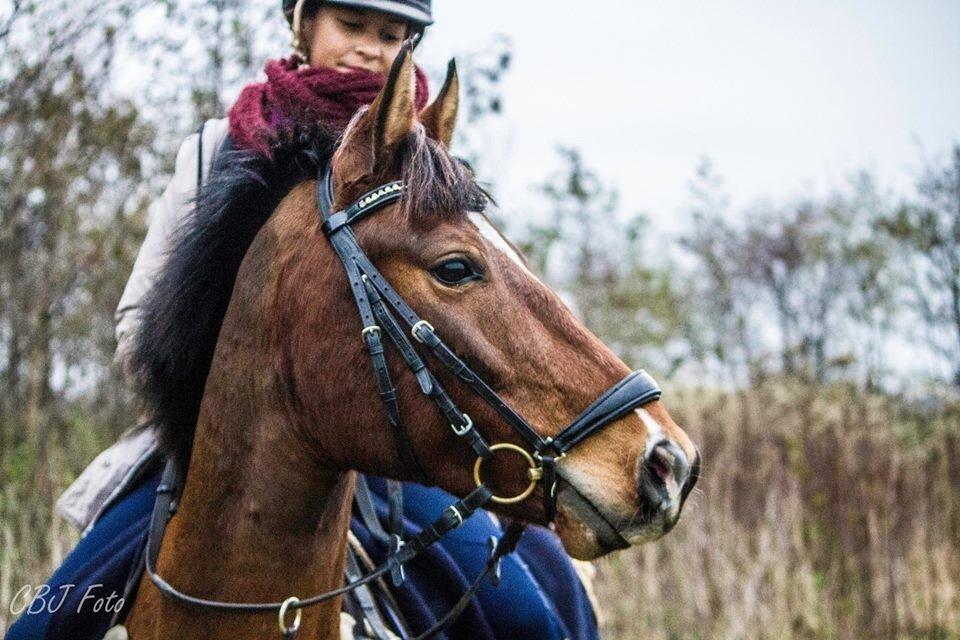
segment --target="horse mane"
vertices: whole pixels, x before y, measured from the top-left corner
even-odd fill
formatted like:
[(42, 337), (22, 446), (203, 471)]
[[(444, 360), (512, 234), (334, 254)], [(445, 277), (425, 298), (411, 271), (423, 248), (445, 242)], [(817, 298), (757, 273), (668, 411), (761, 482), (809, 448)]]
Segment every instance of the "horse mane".
[[(194, 202), (194, 208), (183, 226), (174, 235), (165, 264), (142, 302), (140, 320), (132, 345), (130, 363), (136, 389), (158, 431), (161, 451), (175, 458), (183, 471), (187, 468), (202, 397), (221, 326), (230, 300), (239, 267), (254, 238), (283, 199), (297, 184), (316, 177), (321, 166), (331, 157), (339, 135), (326, 129), (311, 127), (282, 135), (269, 158), (251, 151), (225, 150), (219, 153), (213, 170)], [(419, 123), (397, 152), (395, 168), (409, 187), (399, 202), (403, 211), (414, 216), (441, 215), (481, 209), (487, 197), (475, 181), (468, 165), (450, 156), (440, 144), (428, 137)], [(371, 184), (379, 178), (370, 175)]]

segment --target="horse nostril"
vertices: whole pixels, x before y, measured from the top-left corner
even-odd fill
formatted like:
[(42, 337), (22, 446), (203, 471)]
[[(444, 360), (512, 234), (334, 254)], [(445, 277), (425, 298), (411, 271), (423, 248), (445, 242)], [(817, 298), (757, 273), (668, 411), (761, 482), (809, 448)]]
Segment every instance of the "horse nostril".
[(655, 507), (662, 507), (669, 506), (675, 498), (683, 492), (690, 473), (690, 468), (686, 455), (677, 445), (669, 441), (662, 441), (651, 449), (641, 467), (638, 482), (639, 496)]
[(654, 449), (654, 452), (659, 452), (660, 456), (670, 463), (670, 468), (679, 487), (683, 487), (687, 480), (689, 475), (689, 463), (686, 455), (680, 447), (673, 442), (667, 441)]
[(671, 475), (673, 475), (673, 456), (662, 447), (658, 447), (653, 450), (648, 458), (647, 463), (649, 467), (659, 479), (665, 482), (669, 480)]

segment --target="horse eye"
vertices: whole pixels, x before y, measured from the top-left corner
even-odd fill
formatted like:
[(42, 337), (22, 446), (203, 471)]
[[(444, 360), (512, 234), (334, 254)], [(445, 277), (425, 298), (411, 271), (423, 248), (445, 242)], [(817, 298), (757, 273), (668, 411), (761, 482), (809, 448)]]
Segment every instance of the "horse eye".
[(455, 258), (446, 261), (432, 269), (431, 272), (435, 278), (445, 285), (452, 286), (462, 285), (472, 280), (479, 279), (480, 275), (474, 268), (470, 262), (462, 258)]

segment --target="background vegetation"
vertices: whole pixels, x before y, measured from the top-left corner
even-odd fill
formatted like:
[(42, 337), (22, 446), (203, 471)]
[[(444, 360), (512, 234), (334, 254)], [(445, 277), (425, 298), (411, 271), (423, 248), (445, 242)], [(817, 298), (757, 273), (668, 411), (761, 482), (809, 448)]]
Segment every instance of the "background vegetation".
[[(856, 176), (830, 197), (730, 212), (722, 180), (706, 160), (691, 180), (689, 221), (678, 238), (652, 234), (647, 218), (627, 210), (575, 149), (558, 149), (561, 169), (538, 184), (543, 214), (525, 219), (504, 206), (497, 214), (534, 263), (586, 322), (633, 364), (653, 370), (667, 385), (674, 415), (703, 445), (705, 472), (682, 523), (666, 540), (601, 561), (598, 586), (609, 638), (960, 638), (960, 206), (960, 146), (946, 139), (941, 154), (918, 175), (915, 194), (894, 198), (866, 174)], [(178, 142), (204, 118), (224, 114), (226, 93), (255, 77), (263, 58), (283, 50), (286, 41), (275, 3), (238, 0), (76, 1), (0, 0), (0, 407), (0, 629), (10, 622), (7, 604), (19, 585), (40, 583), (68, 552), (77, 535), (51, 514), (54, 500), (87, 463), (134, 421), (135, 406), (112, 361), (114, 309), (145, 230), (147, 205), (165, 184)], [(461, 58), (466, 102), (459, 150), (483, 172), (483, 131), (501, 112), (500, 78), (510, 69), (510, 43), (500, 39)], [(121, 88), (133, 69), (158, 79), (132, 100)]]

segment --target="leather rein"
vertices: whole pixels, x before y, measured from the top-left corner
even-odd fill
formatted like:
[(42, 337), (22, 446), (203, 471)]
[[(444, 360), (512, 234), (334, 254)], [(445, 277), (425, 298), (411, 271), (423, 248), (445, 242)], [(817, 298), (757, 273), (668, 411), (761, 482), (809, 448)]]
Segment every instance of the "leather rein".
[[(299, 629), (302, 609), (343, 595), (391, 573), (397, 587), (403, 582), (402, 567), (490, 502), (510, 505), (525, 500), (542, 484), (546, 521), (552, 521), (556, 513), (557, 463), (573, 447), (636, 408), (659, 399), (662, 391), (652, 377), (642, 370), (635, 370), (600, 396), (555, 437), (544, 437), (514, 410), (439, 337), (430, 323), (420, 317), (375, 267), (358, 244), (351, 225), (400, 200), (406, 188), (402, 181), (389, 182), (368, 192), (344, 210), (333, 212), (333, 185), (329, 162), (321, 170), (317, 182), (317, 200), (322, 230), (344, 266), (363, 327), (361, 333), (371, 359), (385, 411), (403, 462), (423, 480), (428, 478), (418, 462), (400, 416), (396, 390), (387, 367), (384, 334), (396, 348), (416, 378), (420, 391), (435, 403), (457, 437), (465, 441), (477, 456), (472, 473), (477, 487), (466, 496), (447, 507), (435, 522), (407, 540), (397, 540), (386, 560), (368, 574), (337, 589), (303, 599), (291, 596), (282, 602), (226, 602), (192, 596), (179, 591), (155, 572), (165, 526), (176, 510), (179, 472), (169, 462), (158, 489), (145, 554), (145, 569), (155, 586), (167, 597), (187, 606), (224, 612), (254, 613), (277, 612), (280, 634), (291, 639)], [(511, 443), (489, 444), (432, 373), (410, 338), (421, 344), (438, 361), (480, 397), (528, 444), (530, 451)], [(520, 455), (527, 464), (528, 487), (515, 496), (495, 496), (481, 481), (482, 464), (499, 451)], [(513, 522), (491, 548), (487, 565), (454, 607), (433, 626), (414, 640), (434, 637), (457, 618), (487, 575), (499, 576), (500, 559), (515, 549), (525, 525)], [(288, 614), (294, 614), (293, 623), (287, 624)]]

